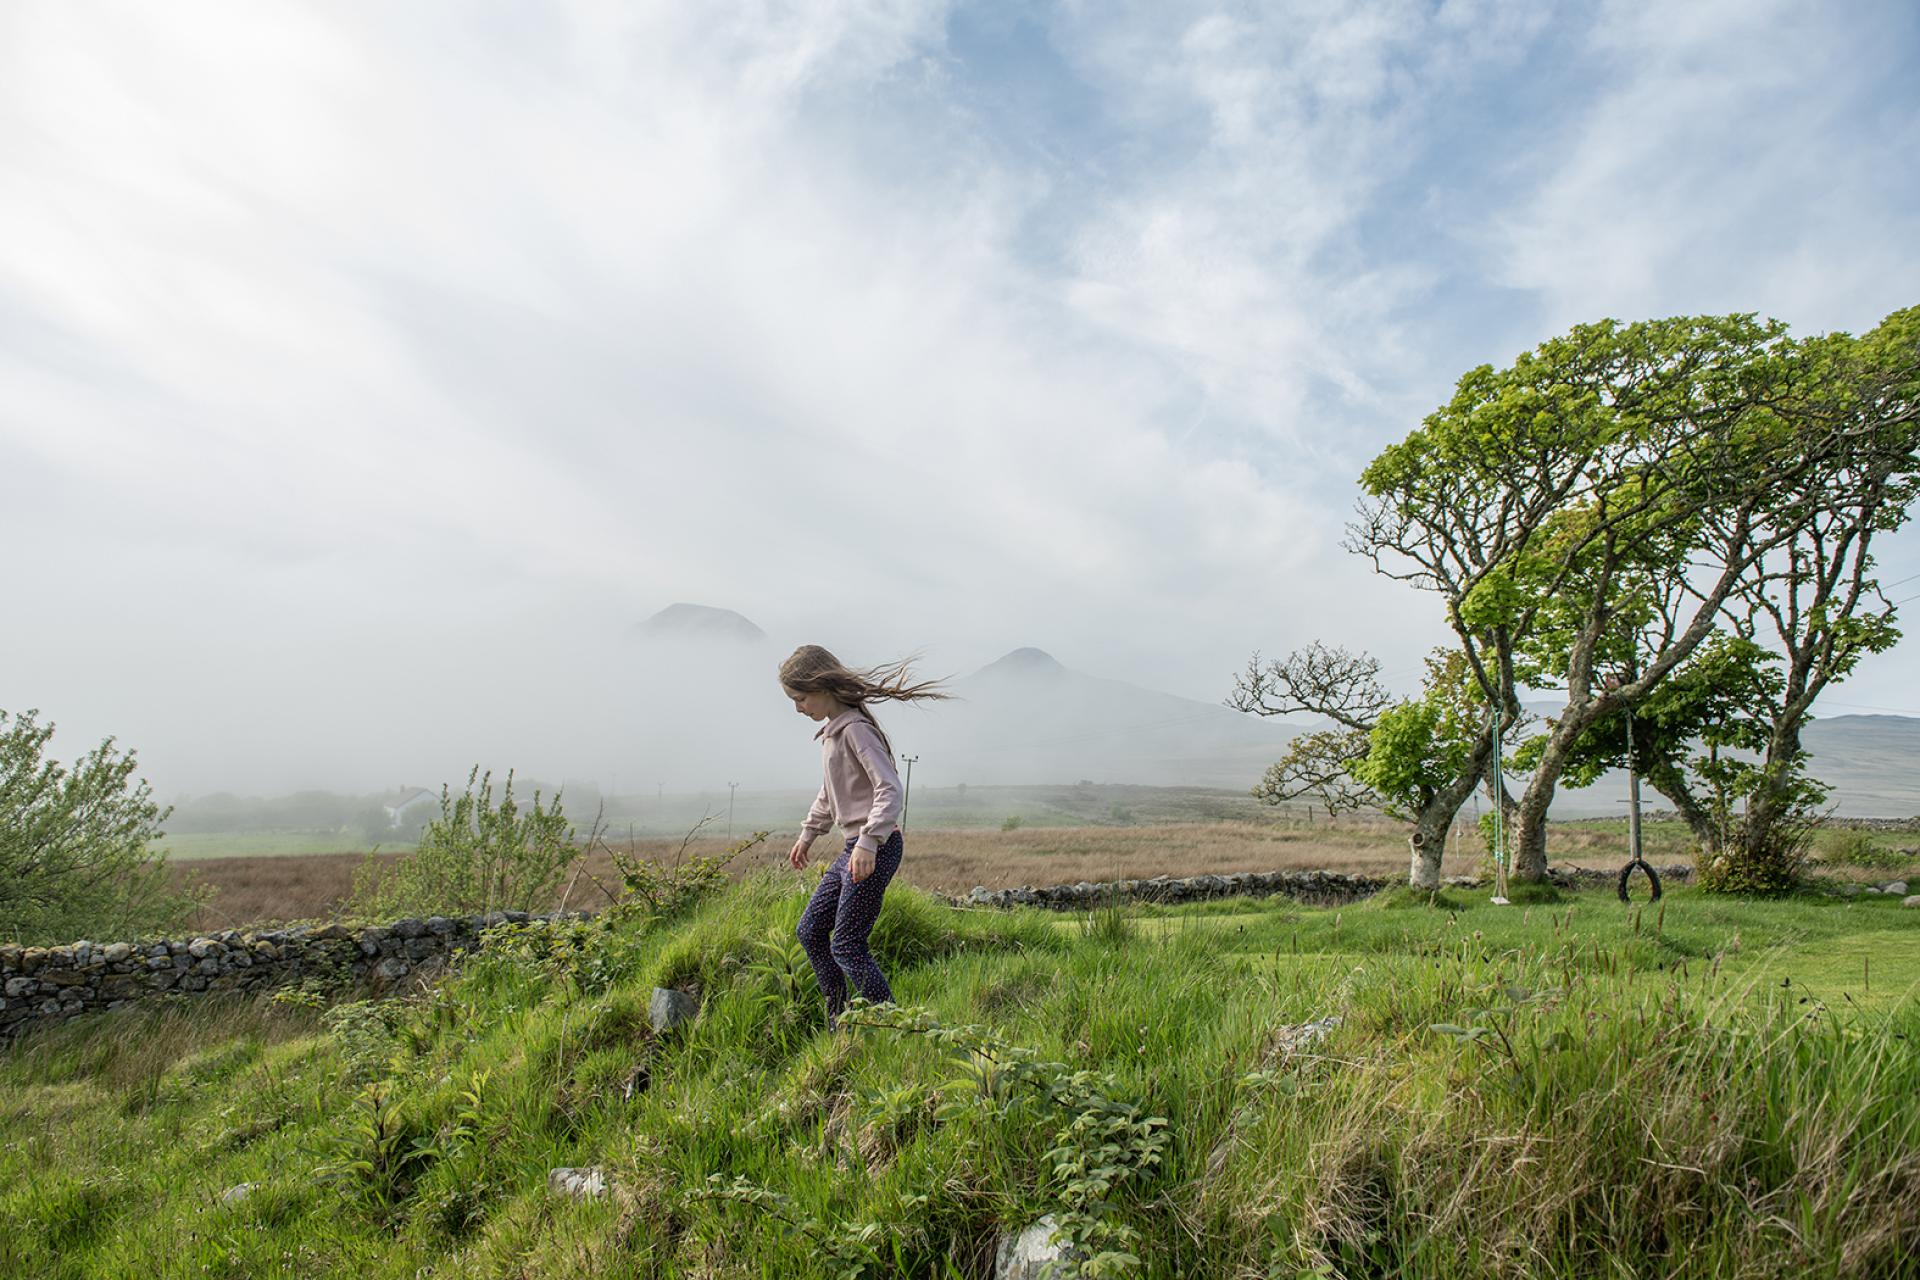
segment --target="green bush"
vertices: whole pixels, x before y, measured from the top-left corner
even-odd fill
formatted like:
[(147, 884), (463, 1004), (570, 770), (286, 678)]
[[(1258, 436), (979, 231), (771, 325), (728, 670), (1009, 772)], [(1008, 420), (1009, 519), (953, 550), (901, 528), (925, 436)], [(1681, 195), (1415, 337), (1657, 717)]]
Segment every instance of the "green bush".
[(1883, 846), (1869, 831), (1851, 830), (1839, 833), (1827, 843), (1820, 855), (1823, 862), (1880, 870), (1896, 870), (1905, 868), (1917, 860), (1908, 850)]
[(126, 938), (163, 933), (183, 926), (199, 907), (205, 895), (176, 887), (155, 844), (170, 810), (157, 805), (145, 780), (135, 780), (136, 754), (117, 750), (112, 737), (68, 767), (42, 756), (56, 726), (38, 724), (36, 710), (12, 716), (0, 710), (0, 936), (27, 943), (59, 943), (83, 937)]
[(426, 826), (416, 847), (383, 875), (370, 857), (355, 876), (353, 899), (359, 912), (378, 917), (406, 915), (477, 915), (499, 910), (538, 911), (551, 905), (564, 875), (583, 852), (562, 810), (558, 792), (547, 806), (536, 791), (530, 808), (523, 809), (514, 797), (512, 771), (508, 775), (496, 804), (490, 771), (484, 774), (475, 765), (461, 796), (442, 788), (439, 817)]

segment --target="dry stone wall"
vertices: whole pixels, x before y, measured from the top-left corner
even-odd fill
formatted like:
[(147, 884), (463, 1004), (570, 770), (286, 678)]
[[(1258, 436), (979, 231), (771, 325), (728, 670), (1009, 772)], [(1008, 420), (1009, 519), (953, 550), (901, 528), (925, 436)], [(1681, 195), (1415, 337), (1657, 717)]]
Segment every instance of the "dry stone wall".
[(1149, 879), (1034, 887), (1028, 886), (996, 890), (976, 886), (967, 896), (954, 900), (961, 905), (1001, 907), (1032, 906), (1061, 910), (1084, 910), (1116, 902), (1182, 903), (1238, 896), (1257, 897), (1284, 895), (1312, 903), (1346, 902), (1372, 894), (1396, 882), (1390, 878), (1325, 871), (1242, 872), (1238, 873), (1177, 878), (1162, 876)]
[(574, 917), (585, 913), (543, 916), (510, 910), (472, 918), (429, 917), (376, 926), (314, 925), (267, 931), (222, 931), (186, 940), (101, 943), (81, 941), (59, 947), (0, 946), (0, 1043), (32, 1028), (94, 1011), (116, 1009), (143, 999), (268, 990), (311, 977), (344, 986), (392, 987), (423, 964), (475, 946), (486, 929), (500, 924)]

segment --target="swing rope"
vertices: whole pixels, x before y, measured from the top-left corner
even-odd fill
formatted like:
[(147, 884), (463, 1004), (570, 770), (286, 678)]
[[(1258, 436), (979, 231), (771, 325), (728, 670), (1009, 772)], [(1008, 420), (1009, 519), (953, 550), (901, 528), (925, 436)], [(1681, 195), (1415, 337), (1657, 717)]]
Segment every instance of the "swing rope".
[(1504, 823), (1504, 806), (1505, 794), (1502, 752), (1502, 708), (1497, 705), (1493, 709), (1492, 733), (1493, 793), (1492, 798), (1494, 823), (1493, 844), (1495, 891), (1491, 901), (1497, 905), (1509, 905), (1508, 891), (1506, 834)]
[(1662, 894), (1662, 887), (1657, 871), (1643, 859), (1640, 823), (1638, 777), (1634, 753), (1632, 713), (1629, 707), (1625, 714), (1627, 761), (1629, 777), (1629, 832), (1630, 860), (1620, 872), (1617, 883), (1617, 896), (1622, 903), (1631, 903), (1630, 880), (1636, 868), (1644, 872), (1650, 885), (1650, 901), (1658, 901)]

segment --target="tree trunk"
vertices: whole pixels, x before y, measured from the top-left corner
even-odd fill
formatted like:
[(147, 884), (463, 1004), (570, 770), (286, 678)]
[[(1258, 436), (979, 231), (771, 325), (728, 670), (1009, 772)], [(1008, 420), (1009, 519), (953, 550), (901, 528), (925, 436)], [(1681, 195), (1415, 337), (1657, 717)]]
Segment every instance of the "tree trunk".
[(1492, 733), (1482, 733), (1464, 771), (1430, 797), (1415, 816), (1415, 830), (1410, 836), (1410, 885), (1416, 889), (1433, 890), (1439, 888), (1441, 863), (1445, 852), (1446, 838), (1460, 807), (1482, 781), (1492, 754)]
[(1771, 864), (1778, 855), (1776, 844), (1779, 827), (1789, 808), (1788, 785), (1794, 762), (1800, 754), (1800, 736), (1797, 724), (1777, 724), (1769, 744), (1762, 783), (1746, 797), (1744, 818), (1740, 825), (1738, 838), (1742, 853), (1749, 865)]
[(1451, 824), (1451, 817), (1436, 824), (1432, 819), (1423, 820), (1409, 837), (1411, 855), (1409, 884), (1415, 889), (1434, 890), (1440, 886), (1441, 861), (1444, 854), (1447, 829)]
[(1569, 749), (1578, 736), (1578, 731), (1568, 731), (1569, 718), (1562, 721), (1548, 740), (1532, 776), (1521, 796), (1517, 818), (1518, 840), (1511, 874), (1522, 882), (1545, 883), (1548, 868), (1546, 818)]
[(1702, 860), (1710, 859), (1719, 851), (1720, 831), (1711, 814), (1692, 793), (1683, 772), (1671, 762), (1657, 761), (1650, 765), (1645, 777), (1648, 784), (1672, 804), (1686, 823), (1697, 844)]

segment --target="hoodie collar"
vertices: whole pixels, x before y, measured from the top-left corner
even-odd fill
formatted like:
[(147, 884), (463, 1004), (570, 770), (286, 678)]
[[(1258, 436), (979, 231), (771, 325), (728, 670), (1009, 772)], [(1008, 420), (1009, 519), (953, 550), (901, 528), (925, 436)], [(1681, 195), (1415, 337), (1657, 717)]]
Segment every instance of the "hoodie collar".
[(836, 736), (848, 723), (865, 718), (859, 707), (848, 709), (832, 718), (816, 731), (815, 739)]

